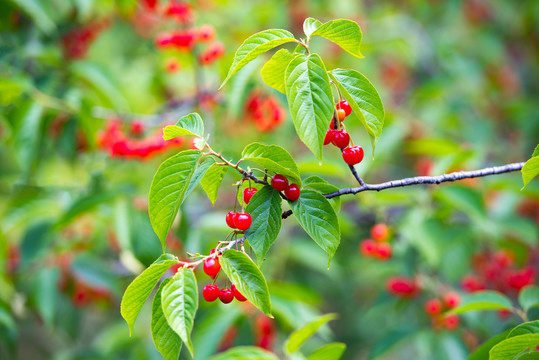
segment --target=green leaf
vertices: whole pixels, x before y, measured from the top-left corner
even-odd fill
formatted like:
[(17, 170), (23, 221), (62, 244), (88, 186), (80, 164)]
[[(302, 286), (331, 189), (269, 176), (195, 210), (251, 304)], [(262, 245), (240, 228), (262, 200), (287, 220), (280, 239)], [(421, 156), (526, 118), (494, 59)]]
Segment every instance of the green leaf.
[(525, 163), (521, 171), (524, 185), (521, 190), (523, 190), (528, 184), (531, 180), (539, 174), (539, 156), (534, 156)]
[(512, 310), (512, 305), (510, 299), (500, 293), (495, 291), (488, 291), (482, 291), (467, 295), (463, 297), (461, 305), (452, 310), (451, 312), (456, 314), (474, 310), (497, 310), (501, 309)]
[(127, 323), (131, 334), (134, 324), (139, 313), (146, 300), (163, 274), (173, 265), (177, 263), (178, 259), (173, 255), (167, 254), (163, 254), (149, 267), (145, 270), (137, 277), (133, 281), (127, 288), (122, 298), (121, 305), (121, 314)]
[(539, 351), (531, 351), (533, 352), (526, 353), (518, 357), (518, 360), (538, 360), (539, 358)]
[(515, 336), (531, 334), (539, 334), (539, 320), (534, 321), (526, 322), (517, 326), (511, 330), (507, 336), (507, 338), (510, 338)]
[(311, 37), (312, 33), (323, 24), (323, 23), (316, 19), (310, 17), (304, 20), (303, 27), (304, 32), (308, 38)]
[(268, 288), (264, 276), (256, 265), (247, 255), (242, 252), (230, 249), (225, 251), (219, 259), (222, 269), (231, 281), (236, 287), (251, 303), (265, 314), (271, 317), (271, 305)]
[[(317, 176), (310, 176), (309, 178), (305, 179), (303, 187), (318, 191), (322, 194), (326, 194), (334, 192), (339, 190), (339, 188), (335, 186), (330, 184), (322, 178)], [(336, 212), (340, 211), (341, 201), (340, 197), (335, 197), (329, 200)]]
[(335, 43), (350, 54), (359, 58), (365, 57), (360, 53), (360, 48), (362, 37), (362, 33), (359, 25), (354, 21), (342, 19), (335, 19), (327, 22), (317, 27), (316, 30), (311, 33), (310, 37), (319, 36), (327, 39)]
[(260, 190), (254, 194), (246, 208), (246, 212), (250, 213), (252, 218), (252, 223), (248, 230), (245, 231), (245, 235), (251, 246), (255, 252), (259, 264), (261, 264), (267, 252), (278, 236), (281, 228), (281, 217), (282, 213), (281, 206), (282, 199), (278, 191), (269, 186), (265, 186)]
[(259, 143), (252, 143), (245, 147), (242, 153), (242, 161), (252, 161), (271, 171), (281, 174), (288, 178), (290, 182), (296, 183), (297, 185), (301, 187), (302, 183), (297, 165), (291, 155), (282, 147), (275, 145), (266, 145)]
[(177, 273), (167, 285), (162, 289), (162, 306), (163, 312), (169, 325), (180, 337), (193, 357), (193, 347), (190, 336), (193, 326), (194, 319), (198, 306), (198, 291), (196, 279), (192, 269), (179, 268)]
[(468, 360), (489, 360), (489, 353), (491, 348), (495, 345), (506, 339), (509, 332), (510, 331), (506, 331), (502, 333), (491, 338), (486, 341), (473, 351), (473, 353), (469, 356)]
[(298, 54), (292, 54), (286, 49), (279, 49), (272, 57), (263, 67), (261, 71), (263, 81), (267, 85), (284, 94), (286, 92), (285, 81), (285, 72), (287, 68), (290, 63)]
[(383, 104), (377, 91), (367, 78), (360, 73), (354, 70), (340, 69), (335, 69), (330, 71), (329, 75), (337, 86), (369, 134), (371, 138), (371, 142), (374, 150), (375, 145), (381, 135), (384, 123), (385, 114)]
[(306, 360), (336, 360), (340, 359), (346, 348), (346, 345), (343, 343), (330, 343), (318, 349), (311, 354)]
[(200, 183), (203, 189), (214, 206), (218, 195), (218, 191), (220, 186), (223, 179), (226, 174), (228, 167), (215, 164), (213, 164), (208, 170), (205, 174)]
[(202, 319), (197, 318), (196, 330), (193, 333), (193, 343), (195, 352), (200, 359), (207, 359), (216, 352), (221, 341), (228, 329), (242, 319), (245, 315), (240, 306), (211, 306), (211, 309), (205, 309)]
[(533, 152), (532, 157), (539, 156), (539, 145), (537, 145)]
[(167, 126), (163, 129), (163, 140), (169, 140), (179, 136), (187, 135), (191, 135), (203, 138), (204, 136), (204, 125), (202, 119), (198, 113), (192, 113), (182, 117), (175, 125), (171, 125)]
[(157, 350), (159, 351), (165, 360), (177, 360), (179, 356), (182, 343), (180, 338), (169, 325), (163, 312), (162, 305), (162, 290), (171, 280), (170, 278), (166, 278), (161, 284), (154, 298), (152, 305), (152, 315), (151, 324), (152, 338)]
[(524, 310), (527, 311), (532, 308), (539, 306), (539, 287), (530, 285), (525, 287), (520, 291), (518, 299), (519, 303)]
[(49, 1), (35, 0), (11, 0), (32, 19), (40, 30), (47, 34), (50, 34), (56, 30), (56, 26), (48, 11), (45, 5)]
[(334, 110), (333, 98), (328, 75), (321, 59), (317, 54), (307, 55), (298, 54), (290, 63), (285, 73), (286, 93), (294, 125), (300, 138), (314, 154), (318, 160), (322, 160), (322, 153), (323, 141), (330, 124)]
[(521, 335), (509, 338), (499, 343), (493, 347), (490, 351), (490, 360), (501, 360), (514, 359), (518, 355), (524, 351), (528, 349), (534, 350), (539, 343), (539, 334), (529, 334), (527, 335)]
[[(210, 167), (215, 164), (215, 159), (212, 157), (206, 157), (201, 157), (191, 178), (188, 186), (184, 194), (184, 198), (188, 197), (191, 192), (195, 189), (205, 175), (207, 171), (209, 171)], [(202, 161), (200, 160), (205, 159)]]
[(164, 252), (166, 245), (166, 237), (176, 216), (178, 210), (184, 199), (184, 195), (190, 183), (191, 178), (196, 169), (198, 161), (201, 155), (200, 151), (196, 150), (185, 150), (165, 160), (159, 167), (154, 177), (150, 188), (149, 199), (149, 216), (154, 230), (161, 242)]
[(307, 233), (329, 256), (328, 263), (328, 269), (333, 256), (340, 243), (340, 230), (338, 218), (334, 210), (328, 200), (322, 195), (315, 191), (307, 189), (303, 189), (298, 200), (289, 203), (298, 222)]
[(285, 352), (290, 354), (296, 352), (310, 337), (314, 335), (319, 328), (326, 323), (337, 318), (337, 314), (331, 313), (319, 317), (316, 319), (306, 324), (306, 325), (292, 333), (284, 344), (284, 348)]
[(56, 285), (60, 276), (59, 268), (53, 268), (43, 267), (34, 275), (36, 280), (33, 289), (33, 300), (40, 315), (48, 326), (53, 326), (57, 307), (56, 305), (58, 301), (58, 291)]
[(261, 348), (253, 346), (238, 346), (216, 355), (210, 358), (210, 360), (278, 360), (278, 357), (276, 355)]
[(233, 62), (230, 68), (227, 76), (220, 87), (221, 89), (231, 76), (232, 76), (245, 65), (267, 51), (277, 46), (290, 42), (299, 42), (294, 38), (293, 34), (285, 30), (279, 29), (268, 29), (270, 30), (265, 30), (252, 35), (244, 41), (242, 45), (237, 50), (234, 56)]

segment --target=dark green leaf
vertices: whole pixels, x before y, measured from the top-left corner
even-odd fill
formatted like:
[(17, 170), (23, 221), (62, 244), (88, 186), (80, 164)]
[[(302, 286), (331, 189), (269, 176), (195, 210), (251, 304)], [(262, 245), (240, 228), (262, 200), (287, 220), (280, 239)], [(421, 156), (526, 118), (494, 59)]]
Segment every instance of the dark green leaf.
[(252, 346), (237, 346), (239, 347), (234, 347), (224, 352), (214, 356), (209, 359), (211, 360), (278, 360), (278, 357), (276, 355), (261, 348)]
[(473, 351), (473, 353), (469, 356), (468, 360), (489, 360), (489, 354), (490, 350), (493, 346), (506, 339), (509, 332), (510, 331), (506, 331), (502, 333), (491, 338), (486, 341)]
[(310, 37), (319, 36), (327, 39), (337, 44), (343, 49), (354, 56), (361, 58), (365, 57), (360, 53), (360, 48), (362, 37), (362, 33), (359, 25), (354, 21), (343, 19), (335, 19), (337, 20), (332, 20), (320, 25), (311, 33)]
[(154, 177), (150, 188), (149, 199), (149, 216), (153, 228), (160, 240), (164, 252), (166, 245), (166, 237), (171, 227), (180, 206), (184, 199), (184, 195), (190, 183), (192, 177), (196, 169), (198, 161), (201, 155), (200, 151), (196, 150), (185, 150), (165, 160), (159, 167)]
[(202, 119), (198, 113), (192, 113), (181, 118), (175, 125), (171, 125), (167, 126), (163, 129), (163, 139), (168, 140), (172, 139), (178, 136), (187, 135), (191, 135), (199, 137), (204, 137), (204, 125)]
[(268, 29), (254, 34), (245, 40), (243, 44), (238, 48), (234, 56), (234, 59), (227, 76), (220, 87), (222, 87), (228, 80), (232, 76), (245, 65), (260, 55), (273, 48), (288, 42), (297, 42), (292, 33), (281, 29)]
[(220, 165), (213, 164), (208, 170), (205, 174), (200, 183), (203, 189), (214, 206), (217, 198), (219, 188), (223, 179), (226, 174), (228, 167)]
[(355, 114), (360, 120), (370, 136), (373, 148), (381, 135), (384, 123), (385, 114), (383, 105), (380, 97), (377, 91), (367, 78), (360, 73), (354, 70), (340, 69), (335, 69), (330, 72), (330, 76), (350, 105)]
[(321, 194), (313, 190), (303, 189), (298, 200), (289, 203), (297, 220), (302, 227), (308, 234), (329, 256), (328, 263), (328, 268), (334, 254), (340, 243), (340, 229), (337, 215), (328, 200)]
[(303, 27), (304, 32), (308, 38), (309, 38), (314, 31), (322, 25), (322, 24), (323, 23), (316, 19), (310, 17), (304, 20)]
[(162, 306), (163, 312), (169, 325), (175, 333), (179, 335), (182, 340), (191, 354), (194, 358), (193, 347), (190, 336), (193, 327), (194, 319), (198, 306), (198, 291), (196, 279), (192, 269), (179, 268), (178, 272), (166, 286), (162, 289)]
[(311, 354), (306, 360), (336, 360), (340, 359), (346, 348), (346, 345), (343, 343), (330, 343), (318, 349)]
[(334, 110), (333, 98), (328, 76), (324, 64), (319, 56), (315, 54), (309, 55), (303, 55), (299, 54), (290, 63), (285, 73), (286, 93), (295, 128), (300, 138), (320, 161), (322, 158), (322, 150), (323, 142), (331, 120)]
[(223, 270), (230, 280), (236, 287), (251, 303), (265, 314), (271, 317), (271, 305), (268, 288), (264, 276), (256, 265), (247, 255), (242, 252), (234, 250), (226, 250), (219, 259)]
[(267, 85), (284, 94), (286, 92), (285, 81), (285, 72), (287, 68), (290, 63), (298, 54), (292, 54), (286, 49), (279, 49), (272, 57), (263, 67), (261, 71), (263, 81)]
[(245, 161), (252, 161), (273, 172), (281, 174), (288, 178), (290, 182), (296, 183), (297, 185), (301, 187), (302, 183), (296, 163), (290, 154), (282, 147), (275, 145), (266, 145), (259, 143), (252, 143), (245, 147), (242, 153), (242, 159)]
[(162, 282), (154, 298), (152, 305), (152, 315), (151, 324), (152, 338), (157, 350), (159, 351), (165, 360), (177, 360), (180, 353), (182, 343), (180, 338), (169, 325), (163, 312), (162, 305), (162, 289), (171, 281), (170, 277)]
[(539, 287), (530, 285), (525, 287), (520, 291), (518, 299), (519, 303), (524, 310), (527, 311), (531, 308), (539, 306)]
[(136, 278), (134, 280), (127, 288), (122, 298), (121, 305), (121, 314), (127, 323), (131, 334), (136, 319), (140, 311), (146, 300), (163, 274), (173, 265), (177, 263), (178, 261), (177, 257), (169, 254), (163, 254), (149, 267)]
[(45, 33), (49, 35), (56, 30), (56, 26), (54, 21), (51, 16), (46, 5), (48, 1), (36, 0), (12, 0), (15, 4), (27, 14), (35, 23), (38, 28)]
[(512, 337), (505, 340), (499, 343), (493, 347), (490, 351), (490, 360), (503, 360), (514, 359), (518, 355), (524, 351), (530, 349), (534, 350), (539, 344), (539, 334), (530, 334), (526, 335), (521, 335)]
[(495, 291), (482, 291), (467, 295), (463, 297), (461, 305), (451, 311), (456, 314), (474, 310), (497, 310), (501, 309), (510, 310), (512, 309), (512, 305), (510, 299), (500, 293)]
[(326, 323), (337, 318), (337, 314), (332, 313), (321, 316), (314, 320), (306, 324), (306, 325), (292, 333), (284, 344), (284, 348), (285, 352), (291, 354), (297, 351), (310, 337), (314, 335), (319, 328)]
[(281, 206), (282, 199), (278, 191), (269, 186), (265, 186), (254, 195), (246, 208), (246, 212), (250, 213), (252, 218), (252, 223), (249, 229), (245, 231), (245, 235), (251, 246), (255, 252), (259, 264), (261, 264), (267, 252), (278, 236), (281, 228), (281, 217), (282, 213)]

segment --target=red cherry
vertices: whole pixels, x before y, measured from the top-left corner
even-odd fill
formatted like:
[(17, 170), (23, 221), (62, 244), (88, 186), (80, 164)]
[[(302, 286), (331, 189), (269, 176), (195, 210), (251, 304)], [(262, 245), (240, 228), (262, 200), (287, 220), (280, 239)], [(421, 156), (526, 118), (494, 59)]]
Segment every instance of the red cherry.
[(337, 108), (339, 109), (343, 109), (345, 112), (345, 116), (349, 116), (351, 114), (352, 110), (352, 109), (347, 100), (342, 100), (337, 104)]
[(337, 110), (337, 114), (339, 121), (343, 122), (342, 121), (346, 118), (346, 113), (344, 109), (339, 109)]
[(366, 239), (361, 242), (359, 246), (359, 250), (362, 255), (366, 257), (370, 257), (375, 255), (377, 250), (378, 244), (374, 241), (371, 239)]
[(219, 299), (220, 299), (222, 303), (227, 304), (231, 302), (234, 298), (234, 294), (232, 290), (227, 288), (222, 288), (224, 289), (220, 289), (219, 295)]
[(142, 135), (144, 131), (144, 123), (143, 123), (139, 121), (135, 121), (131, 123), (130, 128), (131, 134), (132, 134), (136, 136)]
[(235, 222), (235, 218), (236, 218), (238, 213), (236, 212), (231, 211), (226, 214), (226, 218), (225, 219), (227, 224), (230, 228), (235, 229), (236, 227)]
[(257, 189), (255, 188), (245, 188), (243, 192), (244, 196), (243, 197), (245, 204), (247, 204), (249, 203), (251, 198), (257, 191)]
[(386, 285), (387, 290), (391, 293), (396, 296), (403, 297), (412, 297), (418, 294), (420, 290), (418, 285), (413, 278), (399, 277), (392, 277), (387, 280)]
[(332, 132), (331, 130), (327, 130), (324, 140), (324, 145), (328, 145), (331, 141), (332, 143), (333, 135), (332, 137)]
[(440, 300), (436, 299), (430, 299), (425, 302), (424, 309), (426, 313), (430, 316), (434, 316), (442, 312), (442, 303)]
[(384, 241), (388, 238), (389, 234), (389, 229), (387, 225), (380, 223), (382, 224), (377, 224), (372, 227), (370, 232), (373, 239), (377, 241), (383, 242)]
[(288, 186), (288, 181), (284, 176), (280, 174), (276, 174), (276, 175), (272, 177), (271, 184), (271, 185), (275, 190), (280, 191), (284, 191)]
[(381, 260), (387, 260), (391, 258), (392, 254), (392, 248), (390, 244), (388, 243), (379, 243), (377, 244), (376, 253), (376, 257)]
[(484, 281), (477, 276), (469, 274), (462, 277), (461, 282), (461, 286), (465, 291), (472, 292), (483, 290), (486, 288)]
[(299, 186), (293, 183), (286, 188), (284, 192), (289, 201), (296, 201), (300, 196), (300, 190)]
[(251, 215), (252, 214), (246, 213), (238, 213), (235, 219), (235, 224), (238, 229), (243, 231), (248, 229), (251, 225), (252, 220)]
[(364, 152), (361, 146), (353, 146), (344, 149), (342, 155), (343, 153), (343, 158), (345, 162), (349, 165), (353, 165), (357, 164), (361, 162), (364, 156)]
[(444, 295), (443, 300), (444, 303), (447, 308), (452, 309), (459, 305), (460, 301), (460, 296), (457, 292), (453, 291), (450, 291)]
[(215, 257), (207, 257), (204, 262), (203, 269), (206, 274), (212, 278), (216, 278), (215, 277), (219, 272), (221, 268), (219, 261), (219, 259)]
[(346, 130), (333, 130), (332, 139), (332, 143), (337, 147), (342, 149), (347, 147), (348, 146), (350, 141), (350, 137)]
[(247, 298), (245, 297), (239, 292), (234, 284), (231, 285), (231, 290), (232, 290), (235, 297), (238, 301), (243, 302), (247, 300)]
[(444, 319), (444, 326), (449, 330), (454, 330), (458, 327), (460, 323), (460, 319), (458, 315), (447, 315)]
[(330, 123), (329, 128), (331, 130), (336, 130), (335, 125), (335, 117), (334, 114)]
[(201, 26), (198, 30), (198, 40), (201, 41), (209, 41), (213, 39), (215, 35), (215, 29), (210, 25), (206, 24)]
[(206, 301), (211, 302), (215, 301), (219, 296), (220, 295), (220, 291), (218, 286), (213, 284), (207, 284), (203, 289), (203, 296)]

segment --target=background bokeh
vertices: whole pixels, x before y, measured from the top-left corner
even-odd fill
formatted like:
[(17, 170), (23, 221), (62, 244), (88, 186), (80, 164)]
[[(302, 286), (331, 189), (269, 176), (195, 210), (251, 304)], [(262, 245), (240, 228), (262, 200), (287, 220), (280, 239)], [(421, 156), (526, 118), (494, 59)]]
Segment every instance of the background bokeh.
[[(178, 150), (192, 147), (190, 138), (164, 143), (160, 128), (195, 110), (202, 115), (214, 149), (237, 161), (244, 146), (254, 141), (283, 146), (295, 157), (303, 176), (318, 175), (341, 188), (355, 185), (338, 149), (326, 147), (321, 165), (296, 137), (284, 96), (264, 85), (259, 72), (263, 61), (254, 61), (218, 92), (237, 47), (252, 33), (269, 28), (285, 28), (301, 38), (303, 20), (310, 16), (325, 21), (336, 18), (354, 19), (362, 26), (364, 59), (354, 58), (323, 38), (310, 42), (329, 67), (355, 68), (369, 78), (380, 93), (386, 112), (384, 131), (373, 156), (367, 135), (358, 122), (346, 124), (356, 144), (364, 145), (366, 156), (357, 170), (369, 184), (411, 176), (475, 169), (528, 159), (539, 141), (538, 103), (539, 83), (539, 2), (531, 0), (329, 1), (261, 1), (207, 0), (173, 3), (163, 0), (4, 0), (0, 2), (0, 359), (161, 359), (151, 340), (148, 303), (141, 313), (131, 338), (118, 306), (128, 282), (160, 255), (161, 248), (147, 217), (147, 195), (152, 177), (161, 161)], [(453, 290), (461, 293), (479, 288), (496, 289), (514, 298), (521, 287), (535, 282), (538, 256), (539, 186), (535, 180), (523, 192), (519, 172), (432, 187), (422, 186), (342, 197), (340, 215), (342, 241), (329, 270), (325, 253), (289, 217), (262, 267), (270, 288), (275, 320), (270, 321), (248, 305), (202, 303), (192, 332), (197, 359), (206, 359), (215, 352), (234, 345), (260, 345), (281, 354), (282, 341), (293, 330), (322, 313), (335, 312), (340, 316), (304, 346), (305, 354), (334, 339), (348, 345), (343, 359), (464, 359), (480, 343), (522, 321), (516, 315), (493, 312), (469, 313), (460, 317), (458, 325), (448, 329), (424, 313), (424, 302)], [(199, 189), (186, 200), (167, 242), (170, 251), (184, 259), (187, 253), (206, 253), (228, 234), (223, 215), (233, 209), (236, 179), (231, 173), (224, 180), (215, 207)], [(377, 259), (360, 254), (359, 245), (376, 222), (389, 224), (392, 259)], [(387, 290), (385, 282), (398, 276), (413, 279), (422, 289), (408, 297)], [(200, 271), (199, 284), (210, 282)]]

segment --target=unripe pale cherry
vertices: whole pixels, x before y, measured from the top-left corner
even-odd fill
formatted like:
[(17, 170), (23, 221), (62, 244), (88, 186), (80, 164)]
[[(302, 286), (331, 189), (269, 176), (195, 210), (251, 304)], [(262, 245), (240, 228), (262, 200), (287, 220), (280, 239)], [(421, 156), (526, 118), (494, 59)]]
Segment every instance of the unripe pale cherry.
[(337, 109), (337, 116), (339, 120), (340, 121), (342, 122), (346, 117), (346, 113), (344, 109)]
[(349, 116), (351, 114), (352, 110), (352, 109), (347, 100), (342, 100), (337, 104), (337, 108), (339, 109), (343, 109), (345, 112), (345, 116)]

